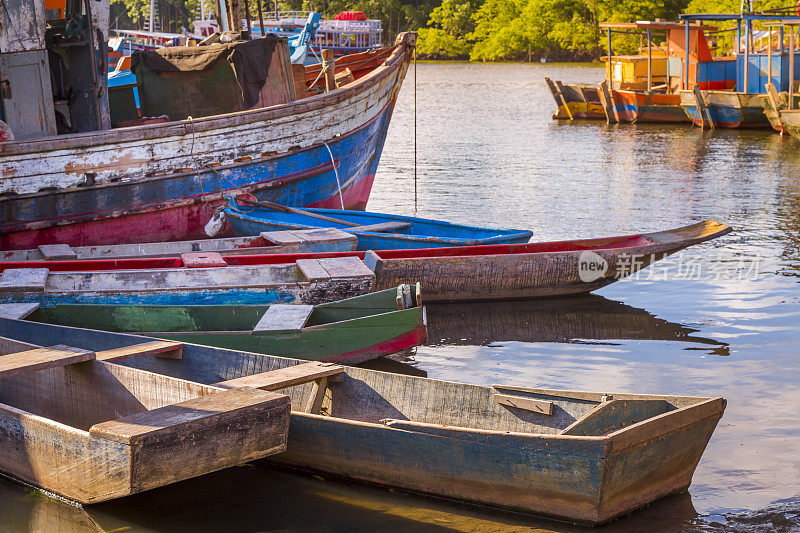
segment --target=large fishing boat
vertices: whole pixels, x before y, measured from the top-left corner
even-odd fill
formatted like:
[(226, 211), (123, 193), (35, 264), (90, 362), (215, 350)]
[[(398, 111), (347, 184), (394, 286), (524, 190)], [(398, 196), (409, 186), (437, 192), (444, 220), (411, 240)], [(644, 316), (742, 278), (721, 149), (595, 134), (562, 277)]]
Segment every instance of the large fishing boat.
[[(163, 115), (164, 106), (171, 107), (167, 117), (145, 124), (113, 129), (106, 86), (108, 3), (68, 0), (65, 19), (47, 20), (39, 2), (21, 0), (18, 16), (28, 16), (27, 21), (0, 14), (5, 31), (0, 64), (8, 89), (4, 91), (3, 118), (13, 139), (0, 143), (0, 249), (35, 248), (41, 244), (60, 243), (76, 246), (122, 242), (149, 242), (202, 237), (203, 229), (226, 192), (248, 192), (259, 198), (287, 205), (363, 209), (367, 203), (395, 100), (411, 58), (416, 34), (402, 33), (388, 54), (373, 70), (359, 70), (339, 84), (333, 80), (324, 93), (305, 97), (305, 76), (295, 76), (289, 60), (287, 40), (273, 36), (249, 41), (193, 47), (173, 47), (143, 53), (135, 67), (143, 115)], [(69, 54), (68, 75), (51, 79), (51, 70), (61, 73), (67, 64), (59, 53)], [(249, 72), (237, 58), (254, 58), (259, 67)], [(12, 37), (30, 26), (36, 30), (24, 39)], [(177, 56), (192, 56), (193, 66), (179, 60)], [(295, 92), (294, 79), (299, 78), (300, 91)], [(50, 26), (45, 43), (45, 22)]]

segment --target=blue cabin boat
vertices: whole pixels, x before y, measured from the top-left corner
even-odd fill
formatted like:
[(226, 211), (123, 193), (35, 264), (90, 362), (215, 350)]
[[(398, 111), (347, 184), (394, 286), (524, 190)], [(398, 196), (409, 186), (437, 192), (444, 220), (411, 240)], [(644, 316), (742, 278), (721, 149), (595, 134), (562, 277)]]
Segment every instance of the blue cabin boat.
[(311, 208), (304, 211), (359, 225), (354, 227), (296, 213), (280, 212), (266, 208), (247, 205), (230, 197), (223, 213), (233, 232), (239, 235), (257, 235), (265, 231), (309, 229), (316, 227), (332, 227), (354, 234), (358, 239), (358, 250), (414, 249), (480, 245), (526, 243), (531, 237), (533, 232), (526, 230), (478, 227), (420, 218), (396, 215), (357, 211)]

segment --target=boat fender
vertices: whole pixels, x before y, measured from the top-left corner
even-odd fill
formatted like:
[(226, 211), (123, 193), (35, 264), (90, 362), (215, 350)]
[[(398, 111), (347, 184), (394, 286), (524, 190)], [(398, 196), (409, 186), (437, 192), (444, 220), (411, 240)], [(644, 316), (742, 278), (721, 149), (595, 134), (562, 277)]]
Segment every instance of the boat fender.
[(204, 228), (205, 232), (209, 237), (213, 237), (219, 233), (222, 229), (226, 221), (226, 217), (224, 212), (220, 209), (217, 209), (212, 217), (209, 221)]

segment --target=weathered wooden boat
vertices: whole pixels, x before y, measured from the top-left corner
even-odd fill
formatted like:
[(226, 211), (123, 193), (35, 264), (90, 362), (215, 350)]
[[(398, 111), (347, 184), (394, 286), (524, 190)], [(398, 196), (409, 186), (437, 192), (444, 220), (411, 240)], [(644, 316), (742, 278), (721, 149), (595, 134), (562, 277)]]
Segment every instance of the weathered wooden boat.
[[(281, 303), (318, 304), (368, 293), (374, 290), (374, 274), (358, 257), (303, 258), (287, 264), (283, 255), (255, 257), (281, 257), (281, 262), (234, 266), (228, 266), (215, 253), (205, 254), (183, 254), (184, 263), (178, 267), (169, 259), (22, 262), (23, 268), (10, 268), (5, 264), (0, 275), (0, 303), (38, 302), (46, 305), (63, 304), (165, 305), (259, 305)], [(103, 265), (116, 265), (116, 270), (103, 269)], [(234, 256), (227, 261), (239, 258), (248, 256)], [(130, 269), (129, 264), (139, 265)], [(94, 270), (83, 265), (88, 263)]]
[[(291, 396), (293, 408), (286, 452), (270, 458), (280, 464), (443, 497), (590, 524), (599, 524), (630, 512), (665, 495), (685, 491), (708, 442), (725, 409), (726, 400), (718, 398), (565, 391), (499, 385), (485, 387), (330, 365), (186, 344), (181, 361), (143, 357), (120, 361), (122, 365), (223, 387), (246, 387), (280, 390), (288, 383), (316, 382), (282, 391)], [(109, 349), (145, 341), (144, 337), (0, 319), (0, 329), (23, 340)]]
[(321, 229), (265, 232), (253, 237), (239, 237), (151, 243), (116, 244), (74, 247), (64, 244), (39, 245), (36, 249), (0, 251), (0, 261), (33, 261), (144, 258), (179, 256), (184, 253), (211, 252), (221, 252), (227, 255), (246, 254), (287, 254), (294, 253), (352, 251), (356, 249), (357, 239), (354, 235), (332, 228)]
[[(0, 249), (29, 249), (56, 243), (80, 246), (118, 242), (147, 242), (202, 238), (204, 226), (227, 192), (239, 191), (287, 205), (363, 209), (368, 199), (393, 107), (415, 45), (415, 33), (402, 33), (384, 61), (354, 82), (308, 98), (295, 99), (292, 71), (285, 39), (264, 37), (243, 45), (270, 40), (274, 45), (269, 51), (269, 74), (256, 103), (244, 98), (232, 72), (224, 73), (228, 93), (214, 84), (210, 91), (178, 81), (180, 72), (150, 72), (138, 86), (143, 115), (152, 116), (164, 114), (146, 109), (150, 104), (177, 107), (169, 122), (112, 129), (104, 75), (88, 88), (73, 89), (88, 96), (77, 101), (85, 107), (72, 110), (72, 133), (57, 135), (50, 86), (40, 88), (42, 105), (21, 115), (20, 124), (9, 122), (17, 140), (0, 143)], [(106, 13), (85, 31), (91, 49), (105, 53), (108, 24), (108, 2), (92, 5), (92, 14)], [(31, 24), (39, 29), (37, 45), (42, 50), (43, 79), (49, 79), (48, 54), (44, 39), (43, 5), (31, 1)], [(211, 47), (171, 47), (143, 54), (162, 54), (167, 63), (177, 61), (176, 54), (205, 53)], [(48, 115), (48, 126), (33, 132), (24, 129), (25, 119), (40, 114)], [(235, 111), (202, 112), (206, 103), (214, 110), (230, 102)], [(27, 91), (12, 79), (14, 99), (20, 100)], [(78, 69), (78, 58), (65, 65), (57, 61), (50, 67)], [(77, 118), (98, 115), (91, 125)], [(91, 79), (92, 69), (87, 67), (85, 79)], [(50, 53), (53, 62), (60, 54)], [(78, 4), (89, 0), (69, 0)]]
[(796, 109), (800, 108), (800, 95), (792, 94), (792, 106), (789, 105), (789, 95), (788, 91), (777, 92), (774, 84), (767, 84), (767, 94), (760, 95), (761, 102), (766, 116), (774, 130), (782, 134), (786, 133), (781, 120), (780, 112), (790, 109)]
[[(635, 273), (654, 262), (683, 249), (724, 235), (732, 231), (729, 226), (709, 220), (681, 228), (653, 233), (580, 240), (521, 244), (356, 252), (279, 255), (261, 255), (215, 256), (214, 263), (228, 268), (286, 264), (302, 266), (306, 275), (314, 275), (307, 261), (346, 257), (353, 259), (352, 268), (369, 267), (375, 274), (375, 290), (389, 289), (403, 283), (412, 284), (421, 281), (427, 302), (497, 300), (554, 297), (588, 293)], [(45, 269), (53, 276), (62, 273), (126, 269), (178, 268), (192, 265), (185, 253), (183, 258), (166, 258), (150, 260), (82, 261), (0, 262), (0, 270)], [(4, 277), (0, 276), (0, 302)], [(355, 259), (363, 259), (365, 264), (360, 266)]]
[(676, 94), (640, 91), (620, 90), (612, 90), (611, 96), (619, 122), (624, 123), (685, 123), (689, 121), (681, 105), (680, 96)]
[(780, 112), (781, 123), (783, 130), (791, 135), (800, 141), (800, 109), (795, 109), (793, 110), (784, 110)]
[[(140, 333), (161, 338), (266, 354), (272, 354), (309, 360), (356, 364), (421, 345), (427, 337), (426, 320), (419, 286), (402, 285), (396, 288), (319, 305), (275, 304), (268, 306), (220, 305), (188, 306), (71, 305), (40, 306), (36, 304), (10, 304), (13, 309), (28, 305), (28, 311), (14, 316), (33, 321), (130, 333)], [(4, 304), (0, 304), (0, 316), (4, 316)]]
[(264, 231), (308, 229), (314, 227), (333, 227), (358, 236), (358, 250), (409, 249), (484, 245), (502, 243), (525, 243), (532, 237), (532, 231), (524, 230), (470, 226), (414, 217), (370, 212), (327, 209), (309, 209), (303, 210), (312, 215), (319, 215), (352, 224), (351, 226), (294, 212), (282, 212), (262, 207), (249, 207), (231, 198), (223, 212), (233, 232), (238, 235), (254, 235)]
[(408, 283), (410, 279), (421, 282), (425, 288), (427, 301), (497, 300), (564, 296), (591, 292), (632, 274), (656, 261), (689, 246), (719, 237), (731, 231), (730, 227), (714, 221), (705, 221), (692, 225), (667, 231), (636, 235), (596, 239), (515, 245), (450, 248), (435, 250), (421, 250), (416, 253), (401, 251), (368, 251), (364, 261), (375, 272), (378, 286)]
[(701, 101), (699, 106), (697, 91), (680, 91), (679, 94), (682, 108), (692, 123), (700, 127), (710, 127), (713, 123), (713, 127), (728, 128), (766, 129), (771, 127), (770, 123), (765, 114), (760, 94), (752, 94), (730, 91), (712, 91), (699, 91), (701, 95)]
[(552, 115), (552, 119), (563, 120), (569, 119), (606, 120), (605, 112), (599, 96), (597, 87), (585, 84), (563, 84), (559, 81), (545, 77), (545, 81), (549, 90), (555, 101), (558, 111)]
[(1, 327), (0, 343), (0, 473), (82, 504), (96, 503), (155, 488), (274, 454), (285, 450), (289, 420), (290, 403), (287, 395), (247, 388), (215, 387), (110, 363), (128, 357), (181, 357), (180, 343), (131, 338), (108, 350), (73, 347), (60, 343), (44, 348), (35, 336), (17, 337), (13, 328)]

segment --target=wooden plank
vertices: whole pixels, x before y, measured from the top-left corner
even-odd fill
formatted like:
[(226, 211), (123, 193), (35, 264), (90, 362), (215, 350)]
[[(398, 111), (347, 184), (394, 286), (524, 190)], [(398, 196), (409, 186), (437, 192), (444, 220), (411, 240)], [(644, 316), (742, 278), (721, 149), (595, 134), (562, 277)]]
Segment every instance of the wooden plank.
[(535, 399), (518, 396), (514, 396), (502, 394), (492, 394), (493, 401), (501, 405), (509, 406), (547, 415), (553, 415), (553, 403), (549, 401)]
[(620, 429), (667, 412), (675, 408), (665, 400), (621, 400), (613, 399), (602, 403), (562, 431), (562, 435), (593, 436), (605, 435)]
[(328, 377), (324, 377), (314, 381), (312, 391), (305, 409), (305, 413), (315, 414), (319, 414), (322, 406), (327, 388)]
[(393, 221), (386, 222), (368, 225), (357, 226), (348, 228), (348, 231), (377, 232), (391, 232), (411, 228), (413, 224), (411, 222)]
[(300, 244), (304, 240), (298, 235), (291, 231), (285, 230), (287, 231), (276, 231), (262, 232), (258, 235), (267, 241), (276, 245)]
[(302, 275), (310, 282), (329, 281), (331, 277), (327, 270), (320, 265), (320, 260), (314, 259), (301, 259), (296, 261), (296, 264)]
[(11, 319), (24, 319), (40, 307), (40, 303), (11, 303), (9, 304), (0, 304), (0, 317)]
[(314, 309), (313, 305), (272, 304), (264, 314), (254, 328), (252, 333), (265, 333), (279, 331), (299, 331), (303, 328)]
[(151, 355), (158, 357), (176, 359), (181, 359), (182, 355), (183, 343), (171, 341), (154, 341), (145, 343), (108, 350), (100, 351), (96, 352), (96, 359), (101, 361), (112, 362), (117, 361), (131, 357), (135, 357)]
[(5, 269), (0, 276), (0, 292), (7, 291), (44, 291), (49, 273), (49, 270), (45, 268), (22, 268), (20, 269)]
[(607, 82), (605, 81), (598, 85), (598, 94), (606, 116), (607, 123), (611, 124), (618, 123), (619, 121), (612, 95), (609, 91)]
[(319, 264), (328, 273), (331, 278), (344, 278), (367, 277), (373, 277), (374, 273), (362, 260), (357, 257), (352, 256), (350, 257), (324, 258), (319, 260)]
[(306, 383), (344, 372), (344, 367), (332, 363), (310, 362), (267, 372), (260, 373), (224, 381), (214, 384), (218, 387), (226, 388), (249, 387), (272, 391)]
[(30, 350), (0, 356), (0, 377), (6, 377), (25, 372), (30, 372), (87, 361), (95, 359), (95, 352), (60, 345)]
[(574, 118), (565, 98), (563, 94), (563, 86), (560, 81), (556, 80), (554, 84), (561, 101), (570, 120)]
[(774, 111), (779, 115), (780, 111), (783, 110), (783, 106), (780, 104), (780, 100), (779, 95), (774, 84), (772, 83), (766, 83), (766, 90), (767, 96), (772, 106)]
[(215, 419), (223, 418), (231, 420), (235, 419), (241, 409), (273, 403), (285, 399), (288, 403), (288, 397), (270, 392), (247, 388), (237, 388), (203, 396), (183, 402), (127, 416), (122, 418), (93, 425), (89, 431), (90, 435), (131, 446), (136, 445), (146, 439), (165, 439), (172, 438), (176, 441), (182, 440), (182, 434), (193, 426), (216, 423)]
[(71, 259), (77, 259), (77, 254), (68, 244), (53, 244), (51, 245), (42, 245), (38, 246), (38, 251), (42, 254), (43, 259), (48, 260)]
[(716, 126), (713, 115), (711, 111), (707, 105), (699, 86), (695, 85), (693, 92), (697, 108), (704, 128), (707, 124), (713, 130)]
[(228, 265), (219, 252), (189, 252), (180, 254), (181, 261), (186, 268), (204, 268), (223, 267)]

